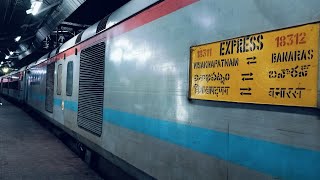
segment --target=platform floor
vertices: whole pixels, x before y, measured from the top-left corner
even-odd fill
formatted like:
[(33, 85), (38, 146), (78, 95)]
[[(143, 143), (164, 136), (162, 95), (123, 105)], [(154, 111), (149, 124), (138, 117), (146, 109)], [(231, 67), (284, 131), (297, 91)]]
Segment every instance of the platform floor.
[(88, 179), (92, 180), (101, 179), (95, 172), (88, 167), (83, 161), (58, 139), (36, 121), (23, 111), (5, 100), (2, 100), (3, 104), (0, 108), (0, 180), (19, 180), (23, 179), (38, 180), (60, 180), (69, 179), (81, 180)]

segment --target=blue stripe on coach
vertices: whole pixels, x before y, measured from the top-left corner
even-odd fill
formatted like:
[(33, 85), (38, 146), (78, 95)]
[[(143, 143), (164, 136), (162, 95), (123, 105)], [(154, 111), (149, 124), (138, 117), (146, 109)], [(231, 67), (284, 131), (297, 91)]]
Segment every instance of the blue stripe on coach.
[(228, 134), (219, 132), (216, 131), (206, 130), (202, 128), (189, 126), (189, 125), (149, 118), (142, 116), (114, 110), (110, 109), (104, 109), (104, 120), (113, 124), (123, 127), (145, 134), (179, 145), (201, 152), (207, 154), (218, 157), (222, 159), (227, 159), (227, 146)]
[(296, 148), (291, 146), (275, 143), (265, 141), (226, 133), (203, 128), (196, 127), (184, 124), (156, 119), (110, 109), (104, 109), (104, 120), (113, 124), (157, 138), (172, 143), (212, 156), (262, 172), (278, 177), (286, 179), (318, 179), (320, 170), (320, 152), (300, 148)]
[(62, 100), (57, 98), (54, 98), (54, 105), (57, 106), (61, 106)]
[(305, 179), (319, 179), (320, 165), (320, 152), (301, 148), (298, 148), (286, 145), (245, 137), (230, 134), (229, 139), (229, 161), (246, 167), (278, 177), (282, 179), (290, 179), (294, 180)]
[[(199, 152), (218, 158), (252, 169), (280, 178), (296, 180), (305, 179), (319, 179), (320, 165), (320, 152), (266, 141), (217, 131), (175, 122), (157, 119), (111, 109), (104, 109), (104, 121), (125, 128), (150, 136)], [(73, 111), (77, 111), (77, 102), (65, 101), (65, 108), (69, 109)], [(61, 100), (55, 100), (55, 102), (61, 102)]]
[(69, 109), (69, 110), (77, 112), (78, 110), (78, 103), (73, 101), (64, 101), (64, 103), (65, 109)]

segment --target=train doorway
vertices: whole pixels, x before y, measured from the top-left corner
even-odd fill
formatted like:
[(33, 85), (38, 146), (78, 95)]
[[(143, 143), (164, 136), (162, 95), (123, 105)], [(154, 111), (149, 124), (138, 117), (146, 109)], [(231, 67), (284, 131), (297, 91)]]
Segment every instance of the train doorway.
[(53, 113), (54, 99), (54, 79), (55, 63), (52, 63), (47, 66), (46, 87), (46, 91), (45, 104), (45, 108), (47, 112)]

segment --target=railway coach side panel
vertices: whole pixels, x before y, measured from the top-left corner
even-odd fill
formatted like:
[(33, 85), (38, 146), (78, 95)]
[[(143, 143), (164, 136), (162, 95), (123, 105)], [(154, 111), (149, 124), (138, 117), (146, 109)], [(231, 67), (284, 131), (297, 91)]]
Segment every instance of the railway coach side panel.
[[(314, 109), (247, 104), (200, 101), (188, 101), (188, 95), (190, 47), (196, 45), (303, 24), (319, 21), (320, 15), (313, 13), (318, 11), (320, 6), (318, 1), (311, 0), (306, 2), (276, 1), (250, 1), (244, 2), (202, 0), (167, 15), (161, 18), (113, 38), (107, 48), (105, 83), (105, 103), (104, 108), (103, 147), (107, 150), (122, 158), (140, 169), (157, 178), (164, 179), (170, 178), (175, 179), (193, 178), (206, 179), (222, 179), (243, 177), (255, 179), (269, 179), (277, 177), (291, 179), (298, 179), (304, 177), (311, 179), (317, 178), (318, 166), (311, 166), (313, 161), (320, 158), (320, 152), (319, 136), (320, 128), (318, 112)], [(165, 3), (155, 8), (159, 11), (165, 10)], [(281, 7), (281, 11), (276, 11), (277, 18), (272, 18), (274, 10)], [(302, 167), (301, 163), (310, 165), (307, 169)], [(148, 11), (153, 14), (158, 11)], [(297, 13), (292, 17), (292, 11)], [(270, 153), (270, 157), (263, 156)]]

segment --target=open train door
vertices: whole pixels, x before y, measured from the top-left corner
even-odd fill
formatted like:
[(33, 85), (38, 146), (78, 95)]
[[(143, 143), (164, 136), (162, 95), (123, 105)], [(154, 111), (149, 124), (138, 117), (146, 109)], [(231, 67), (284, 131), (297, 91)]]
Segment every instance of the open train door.
[(45, 108), (47, 112), (53, 113), (54, 99), (54, 79), (55, 63), (52, 63), (47, 65), (46, 83), (46, 91), (45, 104)]
[(28, 84), (28, 72), (27, 68), (24, 72), (23, 70), (24, 82), (23, 80), (24, 85), (23, 98), (23, 103), (27, 103), (28, 101), (28, 87), (29, 89)]

